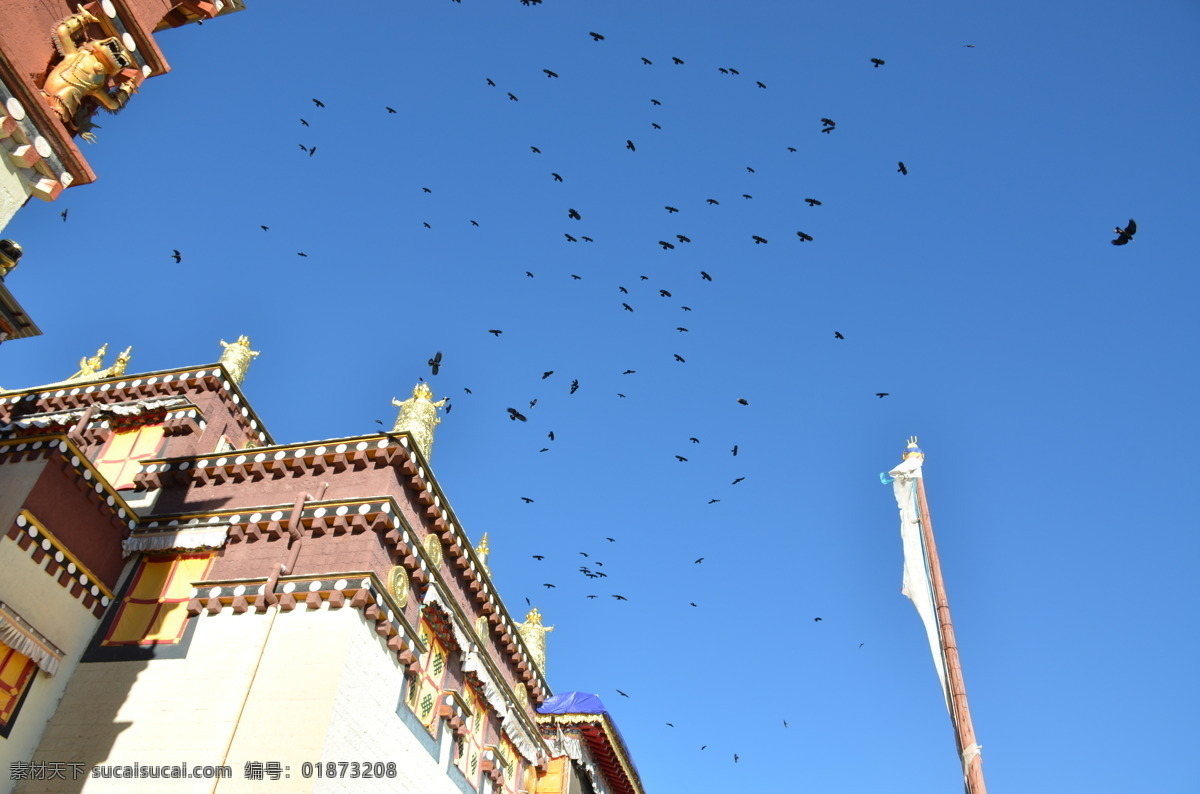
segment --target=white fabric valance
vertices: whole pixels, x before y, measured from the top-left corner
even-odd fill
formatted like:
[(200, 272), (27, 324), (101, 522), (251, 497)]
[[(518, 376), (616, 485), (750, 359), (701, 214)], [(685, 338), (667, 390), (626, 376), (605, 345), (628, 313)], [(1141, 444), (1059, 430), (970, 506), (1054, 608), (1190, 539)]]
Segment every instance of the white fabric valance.
[(28, 657), (43, 671), (52, 676), (57, 672), (58, 666), (63, 656), (63, 652), (25, 621), (6, 604), (0, 600), (0, 642), (18, 652)]
[(192, 527), (177, 527), (164, 531), (159, 529), (136, 532), (122, 542), (123, 556), (127, 557), (139, 552), (175, 550), (216, 549), (223, 547), (228, 537), (229, 525), (218, 526), (205, 525)]

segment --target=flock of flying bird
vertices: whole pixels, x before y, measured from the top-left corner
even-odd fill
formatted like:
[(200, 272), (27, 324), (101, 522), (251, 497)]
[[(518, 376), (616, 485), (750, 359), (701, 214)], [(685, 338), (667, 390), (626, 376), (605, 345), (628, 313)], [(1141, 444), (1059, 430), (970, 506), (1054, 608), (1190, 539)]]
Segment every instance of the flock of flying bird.
[[(578, 567), (578, 573), (590, 582), (610, 578), (603, 561), (594, 558), (587, 552), (579, 551), (585, 562)], [(1137, 230), (1135, 221), (1131, 218), (1125, 228), (1115, 227), (1117, 238), (1111, 241), (1114, 246), (1124, 245), (1132, 240)], [(673, 251), (677, 246), (691, 244), (693, 239), (684, 234), (674, 234), (674, 241), (664, 239), (656, 241), (663, 251)], [(506, 415), (513, 422), (527, 422), (528, 418), (522, 411), (534, 408), (538, 401), (535, 397), (529, 404), (529, 409), (505, 408)], [(437, 376), (443, 369), (443, 354), (439, 351), (427, 361), (432, 376)], [(821, 118), (820, 134), (833, 134), (838, 124), (831, 118)], [(580, 234), (563, 233), (567, 243), (594, 242), (592, 237)], [(567, 207), (566, 219), (578, 222), (584, 219), (583, 213), (573, 207)], [(306, 156), (311, 158), (317, 153), (317, 146), (300, 143), (299, 147)], [(741, 73), (734, 67), (716, 67), (719, 73), (736, 77)], [(799, 243), (813, 242), (814, 237), (804, 231), (796, 231)], [(755, 246), (769, 244), (769, 239), (754, 233), (751, 238)], [(580, 379), (573, 379), (568, 388), (568, 394), (575, 394), (580, 388)], [(637, 146), (633, 139), (626, 139), (624, 148), (632, 153), (637, 153)], [(549, 172), (553, 183), (564, 183), (564, 177), (560, 172)], [(670, 217), (681, 213), (678, 207), (667, 205), (663, 208)], [(543, 72), (548, 79), (560, 79), (560, 74), (546, 67)], [(897, 165), (897, 174), (908, 176), (908, 168), (902, 160)], [(821, 207), (823, 202), (811, 197), (803, 200), (810, 207)], [(606, 36), (591, 31), (589, 35), (594, 42), (603, 42)], [(626, 596), (614, 592), (608, 596), (618, 602), (629, 601)], [(525, 6), (539, 6), (543, 0), (519, 0)], [(684, 59), (672, 55), (670, 62), (676, 66), (686, 65)], [(873, 69), (884, 66), (885, 60), (870, 58)], [(710, 197), (705, 199), (707, 206), (719, 206), (720, 199)], [(708, 272), (700, 271), (699, 276), (705, 282), (712, 282), (713, 278)], [(658, 296), (671, 299), (672, 293), (666, 289), (658, 289)], [(635, 312), (634, 307), (628, 302), (621, 302), (622, 311)], [(313, 106), (319, 110), (326, 107), (320, 99), (312, 98)], [(540, 377), (543, 382), (556, 373), (548, 368)], [(172, 257), (177, 264), (182, 261), (181, 251), (173, 250)], [(488, 329), (487, 333), (499, 338), (504, 331), (500, 329)], [(686, 358), (675, 352), (672, 356), (677, 363), (686, 363)], [(674, 458), (681, 463), (688, 463), (688, 457), (675, 453)], [(514, 92), (506, 92), (509, 101), (518, 102), (519, 98)], [(631, 291), (625, 286), (617, 286), (622, 295), (629, 296)], [(548, 590), (558, 588), (554, 582), (546, 582), (542, 585)], [(531, 557), (538, 562), (546, 560), (546, 555), (535, 554)], [(485, 78), (487, 87), (499, 87), (491, 78)], [(655, 62), (642, 56), (640, 61), (648, 67)], [(650, 99), (651, 105), (656, 108), (663, 104), (659, 99)], [(688, 327), (676, 326), (676, 333), (688, 333)], [(732, 456), (738, 456), (739, 445), (735, 444), (730, 451)], [(746, 477), (737, 477), (730, 485), (735, 486), (744, 481)], [(538, 146), (530, 146), (531, 154), (542, 154)], [(600, 594), (590, 593), (584, 596), (592, 600), (600, 598)], [(736, 401), (745, 407), (751, 404), (744, 397)], [(834, 339), (846, 339), (840, 331), (834, 331)], [(312, 127), (307, 119), (300, 118), (300, 123), (307, 128)], [(395, 108), (384, 106), (385, 113), (396, 114)], [(534, 499), (522, 496), (524, 504), (534, 504)], [(889, 397), (889, 392), (876, 392), (878, 398)], [(700, 443), (700, 438), (692, 437), (688, 441), (694, 445)], [(756, 81), (756, 86), (761, 89), (768, 88), (764, 82)], [(693, 560), (694, 565), (703, 564), (704, 556)], [(635, 375), (636, 371), (628, 368), (622, 375)], [(452, 404), (447, 401), (445, 409), (447, 414), (452, 410)], [(710, 498), (708, 504), (720, 503), (720, 498)], [(751, 194), (742, 194), (743, 201), (753, 199)], [(422, 187), (423, 193), (433, 193), (430, 187)], [(534, 278), (534, 273), (525, 270), (525, 277)], [(683, 312), (693, 311), (689, 306), (680, 306)], [(628, 698), (628, 694), (618, 689), (616, 694)], [(656, 121), (651, 126), (657, 130), (663, 129)], [(65, 208), (61, 214), (65, 223), (68, 214)], [(472, 219), (469, 223), (475, 228), (481, 224)], [(734, 752), (732, 761), (737, 762), (741, 756)], [(616, 544), (616, 538), (606, 537), (607, 542)], [(554, 432), (550, 431), (547, 438), (553, 443)], [(690, 607), (699, 607), (695, 601), (688, 601)], [(549, 447), (541, 447), (540, 452), (549, 452)], [(424, 228), (433, 228), (428, 222), (423, 222)], [(305, 252), (297, 252), (297, 256), (308, 257)], [(265, 233), (270, 228), (262, 224), (261, 228)], [(797, 152), (795, 147), (787, 147), (789, 152)], [(747, 172), (755, 174), (755, 169), (747, 167)], [(822, 622), (822, 617), (814, 617), (814, 622)], [(581, 276), (572, 274), (573, 279), (580, 280)], [(468, 395), (472, 392), (469, 388), (463, 388)], [(618, 393), (617, 397), (624, 398), (626, 394)]]

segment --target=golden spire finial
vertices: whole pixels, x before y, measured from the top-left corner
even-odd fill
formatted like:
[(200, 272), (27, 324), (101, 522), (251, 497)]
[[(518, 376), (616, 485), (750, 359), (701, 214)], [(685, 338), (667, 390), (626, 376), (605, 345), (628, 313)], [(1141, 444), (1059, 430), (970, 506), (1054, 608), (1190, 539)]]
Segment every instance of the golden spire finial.
[(545, 634), (555, 630), (553, 626), (543, 626), (541, 613), (535, 606), (527, 614), (525, 622), (518, 624), (517, 629), (533, 657), (535, 663), (544, 677), (546, 666), (546, 643)]
[(224, 349), (219, 359), (219, 363), (223, 365), (233, 382), (240, 385), (244, 381), (246, 373), (253, 357), (258, 356), (261, 351), (251, 351), (249, 340), (246, 335), (241, 335), (235, 343), (227, 343), (221, 338), (220, 343)]
[(490, 568), (487, 563), (487, 559), (490, 553), (488, 535), (485, 531), (480, 543), (475, 550), (480, 559), (481, 564), (486, 572), (490, 575)]
[(132, 346), (128, 347), (118, 355), (117, 359), (112, 366), (105, 368), (101, 367), (107, 350), (107, 342), (91, 357), (81, 358), (78, 371), (60, 383), (71, 383), (92, 381), (123, 375), (131, 356)]
[(906, 460), (910, 457), (914, 456), (919, 457), (923, 462), (924, 454), (918, 445), (916, 436), (910, 436), (908, 442), (906, 449), (902, 456), (902, 460)]
[(400, 409), (392, 431), (396, 432), (407, 431), (411, 436), (427, 461), (430, 460), (434, 428), (441, 420), (436, 411), (446, 403), (445, 398), (437, 402), (432, 402), (432, 392), (428, 384), (422, 381), (413, 388), (413, 397), (402, 402), (392, 398), (392, 404)]

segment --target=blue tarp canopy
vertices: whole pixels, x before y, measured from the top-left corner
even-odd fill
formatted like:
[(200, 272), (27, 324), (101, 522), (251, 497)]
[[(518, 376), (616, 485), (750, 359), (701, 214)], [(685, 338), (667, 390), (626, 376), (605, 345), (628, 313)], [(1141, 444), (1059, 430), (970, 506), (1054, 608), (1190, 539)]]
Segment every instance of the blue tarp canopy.
[(538, 712), (544, 714), (595, 714), (608, 713), (598, 695), (590, 693), (576, 691), (558, 694), (549, 698), (538, 708)]

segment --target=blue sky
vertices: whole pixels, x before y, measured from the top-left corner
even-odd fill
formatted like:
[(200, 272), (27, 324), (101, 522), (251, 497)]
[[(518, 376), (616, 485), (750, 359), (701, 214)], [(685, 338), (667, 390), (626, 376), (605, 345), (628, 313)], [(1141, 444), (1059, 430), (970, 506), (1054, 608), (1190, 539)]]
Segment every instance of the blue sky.
[[(550, 624), (548, 675), (554, 689), (599, 692), (625, 735), (649, 791), (953, 792), (961, 784), (948, 721), (916, 612), (900, 594), (901, 557), (895, 501), (879, 480), (915, 432), (927, 453), (927, 484), (986, 775), (993, 791), (1184, 792), (1196, 786), (1185, 759), (1195, 744), (1197, 519), (1192, 508), (1195, 392), (1197, 155), (1194, 66), (1200, 10), (1185, 2), (1032, 4), (551, 1), (525, 8), (515, 0), (336, 4), (253, 2), (246, 12), (159, 36), (173, 73), (149, 81), (120, 116), (99, 118), (98, 143), (86, 149), (100, 181), (24, 209), (3, 233), (24, 245), (27, 257), (7, 282), (46, 335), (0, 349), (0, 385), (10, 388), (63, 379), (101, 343), (135, 347), (131, 372), (216, 361), (222, 339), (246, 333), (261, 351), (243, 388), (279, 442), (372, 433), (442, 350), (445, 368), (431, 383), (454, 407), (437, 431), (433, 468), (472, 537), (490, 532), (494, 576), (514, 612), (530, 597)], [(1141, 227), (1134, 243), (1115, 249), (1110, 230), (1133, 216)], [(589, 581), (576, 568), (598, 560), (610, 578)]]

